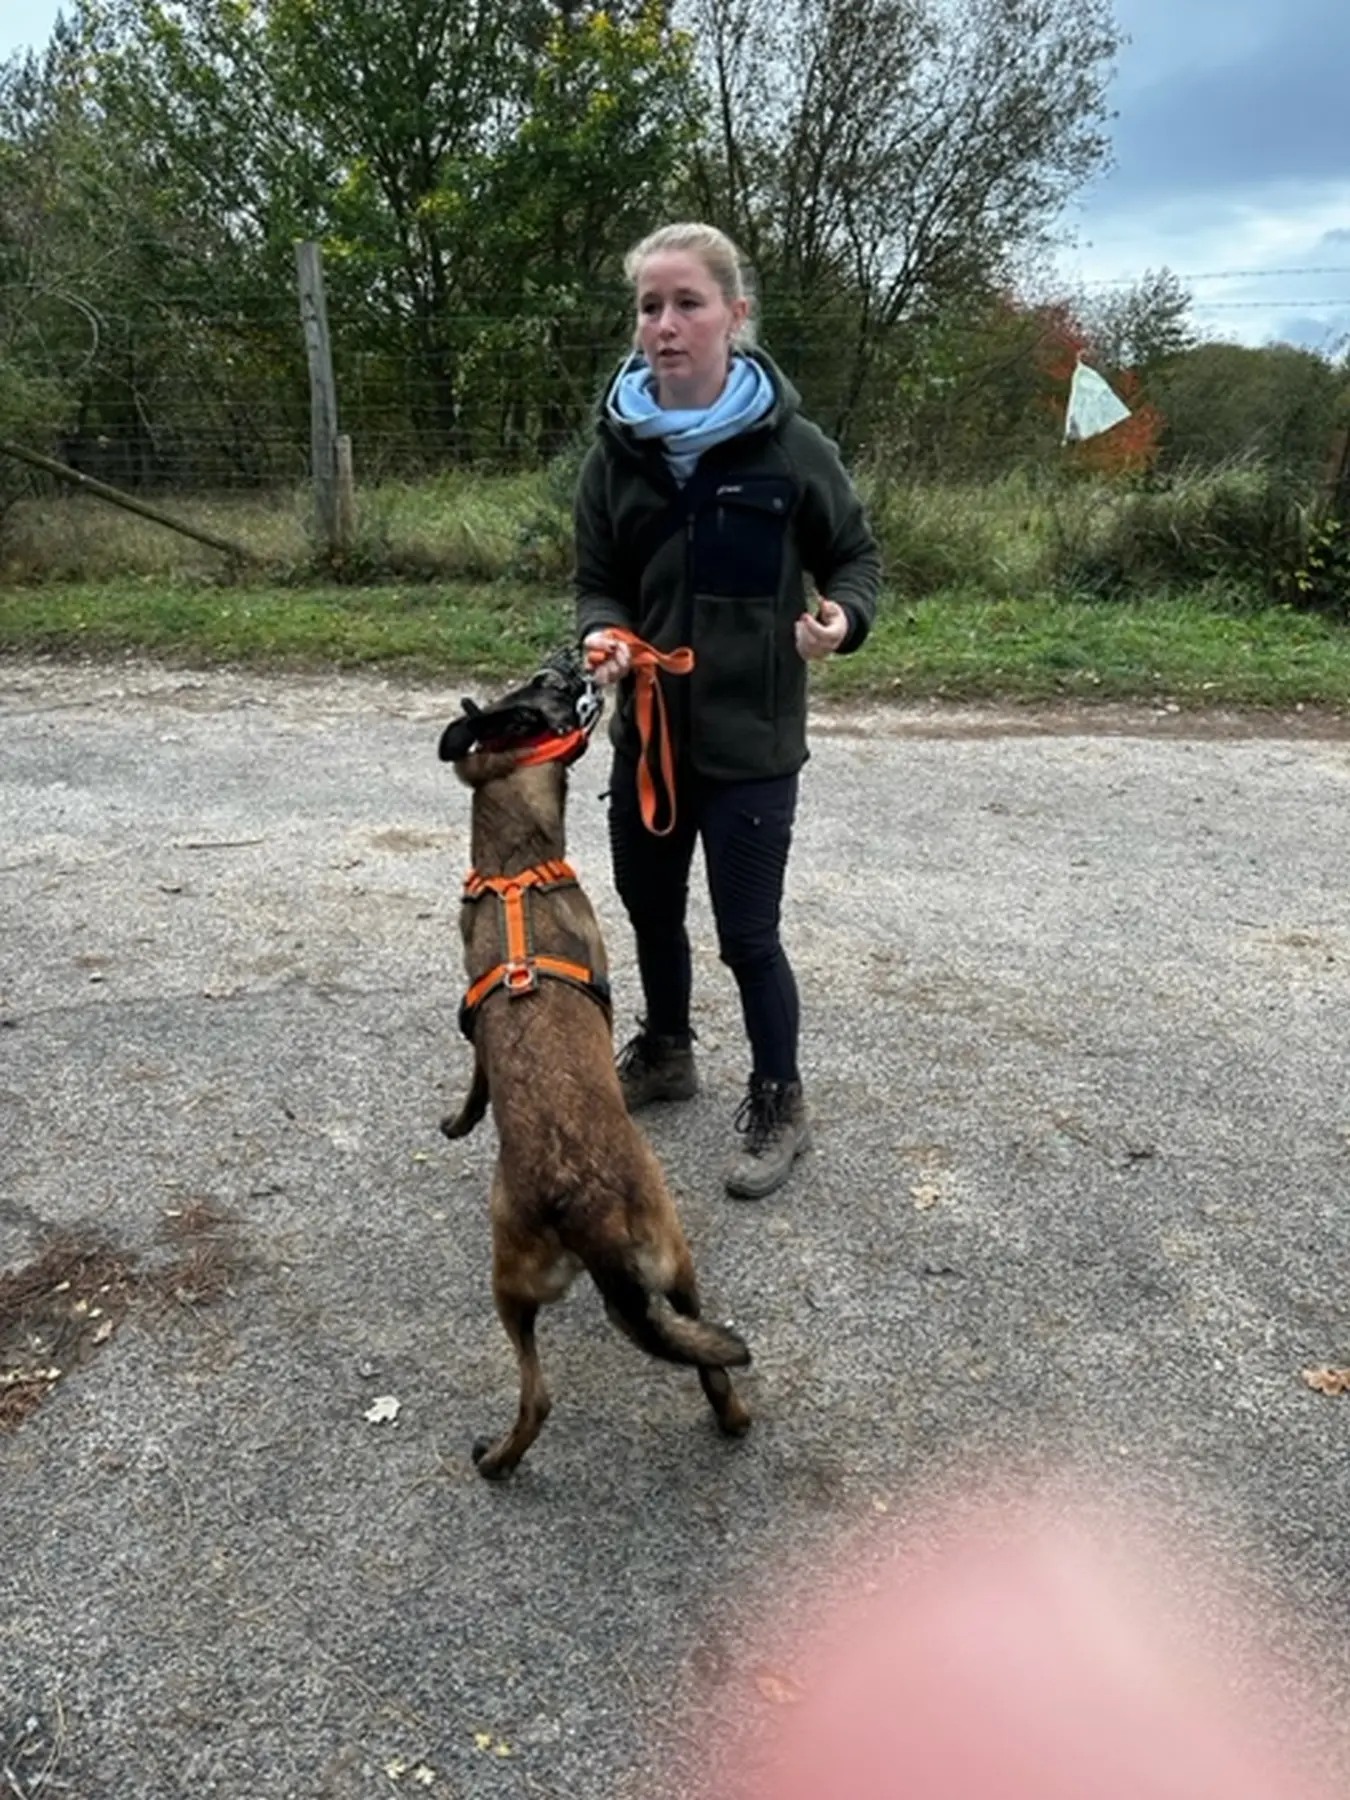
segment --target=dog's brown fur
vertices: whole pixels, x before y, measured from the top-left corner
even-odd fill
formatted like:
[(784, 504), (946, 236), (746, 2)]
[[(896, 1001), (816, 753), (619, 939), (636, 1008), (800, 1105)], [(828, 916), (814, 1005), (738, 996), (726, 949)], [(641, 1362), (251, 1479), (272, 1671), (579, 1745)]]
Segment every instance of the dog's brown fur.
[[(583, 1266), (599, 1288), (611, 1320), (648, 1354), (694, 1367), (721, 1429), (731, 1436), (745, 1433), (751, 1418), (725, 1370), (750, 1362), (747, 1346), (731, 1330), (701, 1320), (693, 1262), (676, 1209), (654, 1154), (627, 1114), (613, 1061), (611, 1028), (601, 1005), (571, 983), (545, 978), (528, 998), (494, 992), (480, 1007), (475, 1027), (475, 1075), (463, 1109), (441, 1127), (452, 1138), (468, 1133), (491, 1105), (500, 1143), (491, 1196), (495, 1306), (518, 1357), (521, 1387), (518, 1419), (498, 1442), (483, 1441), (473, 1451), (480, 1473), (492, 1479), (510, 1474), (538, 1435), (551, 1406), (534, 1341), (538, 1307), (561, 1298)], [(472, 793), (472, 863), (482, 876), (511, 875), (564, 855), (565, 768), (559, 761), (521, 767), (507, 754), (484, 751), (455, 764)], [(580, 887), (566, 887), (530, 897), (535, 950), (581, 962), (602, 976), (608, 968), (596, 914)], [(499, 908), (491, 897), (463, 905), (461, 922), (468, 979), (474, 982), (501, 959)]]

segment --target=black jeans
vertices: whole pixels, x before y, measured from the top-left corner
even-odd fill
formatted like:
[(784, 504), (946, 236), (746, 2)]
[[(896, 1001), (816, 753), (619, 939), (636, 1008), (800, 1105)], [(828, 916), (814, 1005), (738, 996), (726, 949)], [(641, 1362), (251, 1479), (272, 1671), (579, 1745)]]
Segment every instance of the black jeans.
[(682, 772), (678, 782), (676, 827), (669, 836), (657, 837), (641, 821), (635, 763), (616, 754), (609, 796), (609, 829), (615, 885), (634, 930), (648, 1029), (657, 1034), (682, 1035), (690, 1029), (691, 955), (685, 924), (689, 877), (696, 840), (701, 838), (721, 958), (737, 980), (755, 1076), (780, 1081), (798, 1080), (799, 1003), (796, 982), (779, 938), (782, 894), (797, 799), (798, 775), (743, 782), (719, 782)]

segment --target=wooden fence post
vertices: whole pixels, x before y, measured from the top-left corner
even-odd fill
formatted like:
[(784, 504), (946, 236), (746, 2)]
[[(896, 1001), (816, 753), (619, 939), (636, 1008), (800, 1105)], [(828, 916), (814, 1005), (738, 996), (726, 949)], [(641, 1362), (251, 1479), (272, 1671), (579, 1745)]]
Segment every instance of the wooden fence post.
[(353, 541), (355, 521), (355, 491), (352, 440), (349, 434), (341, 433), (336, 437), (336, 547), (344, 551), (349, 549)]
[(339, 503), (337, 402), (319, 243), (308, 240), (296, 242), (300, 313), (307, 350), (311, 391), (311, 442), (317, 533), (330, 555), (347, 548)]
[(242, 563), (256, 563), (262, 560), (257, 553), (245, 546), (224, 538), (191, 523), (171, 516), (135, 497), (72, 468), (52, 458), (11, 441), (0, 440), (0, 455), (9, 456), (51, 475), (109, 503), (211, 547)]

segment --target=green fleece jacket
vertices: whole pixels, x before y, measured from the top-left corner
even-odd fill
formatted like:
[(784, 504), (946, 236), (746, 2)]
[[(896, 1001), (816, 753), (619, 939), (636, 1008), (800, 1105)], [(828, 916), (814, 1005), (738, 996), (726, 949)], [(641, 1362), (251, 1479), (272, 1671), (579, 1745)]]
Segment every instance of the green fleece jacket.
[[(606, 627), (623, 626), (664, 651), (688, 645), (696, 656), (692, 675), (661, 676), (680, 766), (723, 781), (779, 776), (796, 771), (806, 759), (807, 667), (795, 648), (794, 626), (805, 605), (805, 575), (820, 594), (842, 605), (850, 622), (844, 653), (860, 647), (874, 618), (880, 575), (880, 552), (834, 444), (800, 412), (797, 392), (762, 352), (754, 352), (775, 383), (775, 407), (752, 429), (704, 453), (687, 484), (678, 486), (656, 441), (640, 441), (602, 412), (579, 478), (575, 509), (577, 624), (579, 637)], [(609, 734), (617, 749), (637, 757), (631, 678), (622, 683)]]

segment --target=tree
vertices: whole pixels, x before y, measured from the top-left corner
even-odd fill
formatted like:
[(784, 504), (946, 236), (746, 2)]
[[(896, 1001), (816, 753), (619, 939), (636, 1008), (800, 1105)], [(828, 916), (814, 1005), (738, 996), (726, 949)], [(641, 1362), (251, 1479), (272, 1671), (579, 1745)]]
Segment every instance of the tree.
[(681, 0), (699, 48), (700, 118), (710, 121), (691, 171), (691, 192), (701, 210), (742, 238), (770, 291), (765, 320), (795, 331), (802, 363), (820, 382), (831, 364), (837, 372), (826, 421), (840, 436), (865, 430), (864, 391), (886, 340), (1004, 283), (1018, 258), (1044, 239), (1067, 199), (1106, 160), (1105, 88), (1117, 40), (1107, 0), (722, 0)]
[(31, 420), (30, 433), (81, 466), (132, 486), (153, 479), (158, 448), (150, 422), (157, 360), (143, 322), (163, 309), (164, 267), (158, 249), (167, 220), (158, 210), (158, 195), (127, 155), (115, 129), (89, 102), (89, 60), (79, 31), (60, 23), (44, 55), (16, 59), (0, 73), (0, 161), (4, 174), (0, 219), (0, 311), (13, 373), (45, 396), (45, 416)]
[(1214, 467), (1237, 460), (1257, 460), (1300, 479), (1322, 477), (1346, 392), (1345, 375), (1317, 353), (1284, 344), (1257, 348), (1214, 342), (1198, 346), (1172, 362), (1164, 374), (1154, 378), (1151, 387), (1168, 420), (1163, 449), (1167, 466)]
[[(97, 344), (101, 321), (68, 288), (56, 174), (64, 155), (67, 119), (46, 76), (57, 58), (51, 49), (42, 60), (28, 53), (0, 66), (0, 434), (48, 443), (59, 429), (64, 405), (64, 378), (74, 378)], [(2, 469), (0, 475), (8, 482), (11, 471)]]
[(511, 434), (520, 442), (528, 437), (528, 411), (534, 412), (541, 449), (556, 451), (590, 411), (601, 365), (611, 365), (631, 324), (631, 301), (612, 279), (616, 250), (645, 232), (668, 202), (686, 137), (681, 100), (688, 73), (688, 45), (665, 26), (660, 5), (644, 0), (625, 17), (615, 9), (559, 16), (530, 58), (519, 125), (490, 162), (480, 234), (483, 302), (492, 320), (493, 346), (511, 353), (497, 358), (498, 406), (514, 421)]
[[(300, 472), (307, 401), (294, 294), (294, 239), (323, 242), (343, 418), (365, 470), (453, 458), (531, 459), (555, 449), (587, 414), (601, 369), (627, 333), (629, 300), (617, 278), (617, 250), (679, 207), (727, 226), (750, 254), (762, 279), (766, 340), (802, 385), (813, 411), (854, 449), (896, 439), (896, 404), (919, 409), (915, 454), (974, 463), (990, 454), (977, 422), (989, 397), (1013, 421), (1019, 380), (1007, 361), (1025, 325), (1004, 315), (1009, 272), (1041, 242), (1066, 197), (1104, 158), (1103, 90), (1115, 35), (1103, 0), (670, 0), (613, 0), (242, 0), (78, 0), (64, 65), (45, 73), (21, 118), (0, 116), (0, 155), (27, 212), (11, 232), (63, 300), (41, 330), (79, 439), (111, 437), (143, 480), (163, 476), (191, 425), (211, 436), (200, 474), (231, 469), (246, 480)], [(78, 342), (96, 317), (99, 353), (86, 368)]]
[(203, 265), (256, 295), (290, 296), (295, 237), (319, 237), (325, 250), (341, 386), (385, 409), (387, 430), (420, 439), (435, 455), (493, 454), (488, 418), (498, 416), (497, 441), (525, 451), (564, 435), (593, 379), (594, 335), (580, 356), (565, 327), (594, 306), (599, 254), (626, 220), (646, 219), (667, 193), (681, 121), (676, 100), (688, 57), (657, 0), (622, 0), (608, 11), (563, 0), (276, 0), (83, 0), (102, 110), (134, 144), (177, 216), (207, 221), (216, 239)]
[(1133, 370), (1145, 383), (1152, 373), (1194, 348), (1198, 340), (1190, 318), (1192, 297), (1176, 274), (1165, 267), (1158, 271), (1148, 270), (1136, 284), (1092, 298), (1080, 298), (1075, 305), (1094, 355), (1115, 368)]

